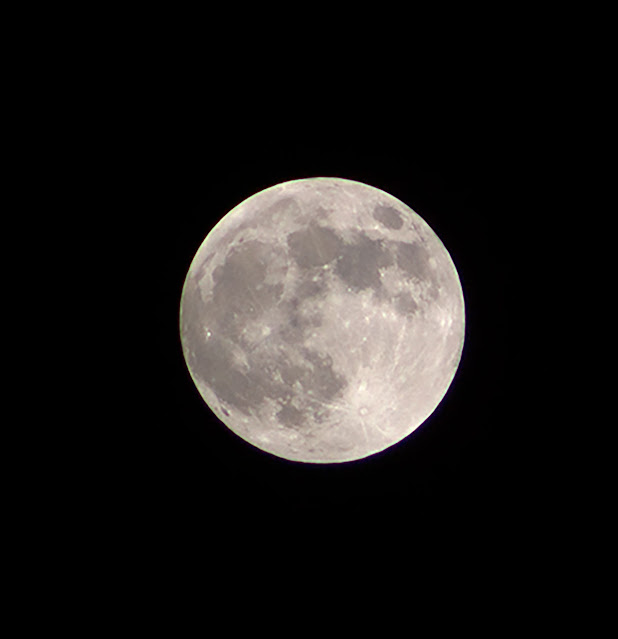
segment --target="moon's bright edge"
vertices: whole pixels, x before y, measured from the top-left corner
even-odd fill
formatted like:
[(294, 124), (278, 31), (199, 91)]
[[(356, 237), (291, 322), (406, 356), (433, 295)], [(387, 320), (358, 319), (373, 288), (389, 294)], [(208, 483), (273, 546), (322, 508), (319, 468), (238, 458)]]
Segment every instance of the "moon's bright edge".
[(408, 206), (382, 190), (355, 181), (338, 178), (309, 178), (282, 183), (261, 191), (236, 206), (210, 232), (193, 258), (184, 284), (180, 308), (181, 341), (186, 363), (200, 394), (216, 416), (236, 434), (262, 450), (289, 460), (318, 463), (352, 461), (377, 453), (405, 438), (430, 416), (445, 395), (453, 379), (462, 354), (465, 329), (464, 297), (456, 268), (444, 245), (425, 221)]

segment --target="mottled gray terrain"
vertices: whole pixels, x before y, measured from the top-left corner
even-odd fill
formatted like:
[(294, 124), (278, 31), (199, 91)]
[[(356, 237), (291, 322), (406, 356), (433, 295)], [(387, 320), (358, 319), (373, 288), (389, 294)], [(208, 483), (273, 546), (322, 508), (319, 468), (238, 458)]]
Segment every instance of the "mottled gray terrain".
[(361, 458), (388, 447), (409, 434), (429, 416), (445, 394), (458, 366), (464, 338), (464, 303), (457, 272), (444, 246), (423, 220), (407, 206), (381, 190), (356, 182), (331, 177), (292, 181), (264, 190), (234, 208), (209, 234), (193, 260), (186, 279), (181, 302), (181, 334), (184, 353), (191, 375), (208, 405), (229, 428), (263, 450), (293, 460), (313, 462), (346, 461)]

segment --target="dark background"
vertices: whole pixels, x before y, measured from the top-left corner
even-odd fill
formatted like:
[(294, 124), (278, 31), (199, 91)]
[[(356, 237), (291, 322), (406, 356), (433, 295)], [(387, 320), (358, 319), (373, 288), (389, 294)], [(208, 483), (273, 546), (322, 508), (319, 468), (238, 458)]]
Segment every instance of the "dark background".
[[(450, 122), (439, 117), (415, 122), (387, 109), (313, 116), (305, 110), (287, 118), (263, 108), (247, 120), (218, 109), (216, 117), (175, 111), (165, 121), (141, 115), (126, 176), (135, 194), (127, 237), (136, 229), (139, 260), (132, 273), (130, 324), (135, 338), (126, 359), (130, 401), (126, 457), (128, 478), (122, 492), (129, 515), (158, 539), (191, 540), (208, 545), (209, 540), (239, 549), (265, 542), (266, 547), (307, 547), (346, 553), (378, 536), (381, 550), (371, 543), (367, 552), (389, 552), (390, 545), (411, 544), (410, 535), (421, 534), (461, 543), (461, 539), (521, 538), (537, 516), (535, 399), (527, 386), (529, 364), (523, 350), (529, 331), (525, 314), (526, 276), (521, 263), (522, 237), (517, 221), (537, 175), (529, 151), (516, 129), (499, 120)], [(193, 384), (182, 355), (178, 326), (180, 298), (185, 275), (196, 251), (212, 227), (236, 205), (259, 190), (287, 180), (316, 176), (335, 176), (361, 181), (389, 192), (413, 208), (441, 238), (459, 271), (466, 305), (466, 337), (461, 364), (448, 393), (433, 415), (405, 441), (368, 459), (337, 465), (298, 464), (261, 452), (232, 433), (212, 415)]]
[[(209, 11), (208, 19), (171, 24), (168, 13), (139, 12), (135, 19), (120, 14), (80, 23), (78, 43), (52, 29), (54, 47), (36, 54), (33, 66), (47, 81), (23, 73), (23, 83), (37, 88), (25, 127), (8, 122), (18, 135), (41, 126), (45, 132), (35, 147), (19, 144), (50, 177), (50, 189), (34, 180), (26, 190), (42, 194), (46, 206), (24, 205), (23, 218), (40, 237), (34, 212), (63, 234), (70, 251), (43, 237), (53, 254), (67, 259), (66, 279), (49, 278), (40, 259), (35, 283), (52, 283), (53, 296), (43, 311), (44, 341), (58, 345), (58, 359), (36, 373), (60, 382), (62, 407), (42, 423), (47, 436), (37, 486), (50, 505), (32, 528), (32, 544), (57, 562), (47, 576), (54, 594), (62, 577), (71, 579), (84, 598), (100, 599), (102, 608), (89, 620), (97, 625), (122, 603), (128, 611), (141, 599), (146, 605), (138, 620), (157, 620), (172, 590), (193, 591), (207, 622), (221, 600), (232, 604), (226, 628), (243, 616), (245, 603), (265, 595), (256, 619), (270, 623), (283, 615), (282, 592), (300, 608), (292, 633), (315, 613), (334, 610), (363, 623), (381, 594), (389, 612), (398, 607), (414, 620), (418, 609), (409, 592), (416, 583), (443, 608), (436, 621), (451, 616), (443, 594), (457, 576), (456, 600), (470, 595), (477, 620), (488, 613), (487, 592), (514, 602), (502, 625), (521, 617), (531, 585), (537, 581), (542, 609), (547, 601), (541, 577), (550, 553), (569, 570), (562, 526), (550, 527), (557, 497), (570, 500), (564, 477), (582, 475), (582, 455), (563, 459), (568, 472), (556, 472), (557, 448), (546, 446), (550, 424), (563, 429), (553, 407), (571, 402), (549, 384), (558, 365), (545, 347), (567, 310), (578, 304), (577, 295), (563, 296), (557, 309), (546, 313), (533, 291), (553, 296), (556, 281), (569, 281), (583, 267), (575, 260), (557, 260), (543, 273), (539, 258), (556, 239), (539, 241), (541, 227), (568, 228), (567, 249), (575, 253), (580, 225), (565, 224), (554, 195), (572, 192), (562, 173), (550, 171), (563, 151), (565, 164), (573, 161), (571, 128), (582, 117), (565, 109), (581, 91), (572, 77), (578, 47), (555, 47), (547, 36), (557, 31), (555, 20), (543, 26), (535, 12), (519, 12), (529, 28), (519, 29), (515, 17), (475, 16), (481, 37), (444, 8), (424, 43), (426, 24), (391, 11), (347, 12), (339, 25), (328, 10), (302, 8), (280, 28), (280, 12), (260, 23), (234, 4), (229, 18)], [(448, 393), (433, 415), (405, 441), (368, 459), (334, 466), (295, 464), (252, 448), (214, 419), (195, 388), (183, 360), (177, 323), (182, 285), (193, 255), (213, 225), (246, 197), (282, 181), (313, 176), (337, 176), (369, 183), (401, 199), (426, 220), (448, 248), (461, 278), (466, 305), (466, 339), (460, 367)], [(50, 311), (70, 329), (83, 328), (85, 337), (61, 339), (46, 328)], [(77, 309), (68, 315), (55, 295), (63, 283)], [(65, 411), (74, 414), (78, 433), (62, 440)], [(353, 582), (368, 596), (368, 603), (341, 592)], [(428, 566), (436, 581), (418, 580), (420, 563)], [(20, 429), (30, 437), (30, 397)], [(561, 72), (566, 90), (551, 99)], [(68, 573), (67, 556), (75, 557), (79, 572)], [(577, 511), (569, 510), (571, 527), (584, 520)], [(482, 566), (485, 592), (475, 588)], [(497, 584), (516, 588), (510, 598)], [(87, 589), (94, 580), (104, 597)]]

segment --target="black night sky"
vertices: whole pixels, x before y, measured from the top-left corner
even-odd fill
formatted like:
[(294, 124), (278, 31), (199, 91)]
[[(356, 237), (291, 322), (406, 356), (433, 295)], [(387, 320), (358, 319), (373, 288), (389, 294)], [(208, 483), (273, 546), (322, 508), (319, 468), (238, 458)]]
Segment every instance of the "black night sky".
[[(588, 424), (569, 440), (557, 407), (572, 406), (562, 387), (551, 381), (562, 364), (547, 349), (579, 298), (558, 295), (558, 282), (572, 285), (585, 269), (577, 233), (600, 234), (605, 227), (595, 207), (582, 208), (568, 221), (555, 196), (573, 197), (559, 160), (575, 165), (571, 130), (584, 124), (586, 138), (594, 118), (572, 108), (579, 101), (601, 108), (575, 71), (594, 77), (578, 38), (556, 18), (540, 24), (539, 11), (477, 12), (466, 4), (459, 11), (480, 27), (474, 33), (452, 7), (437, 5), (440, 14), (423, 43), (429, 23), (389, 5), (345, 6), (341, 22), (335, 19), (336, 6), (239, 4), (216, 3), (197, 19), (184, 8), (175, 25), (170, 10), (120, 8), (64, 21), (65, 32), (39, 21), (50, 35), (41, 48), (15, 48), (11, 59), (20, 79), (13, 101), (27, 119), (6, 121), (21, 150), (8, 162), (21, 172), (30, 161), (52, 176), (50, 190), (33, 172), (16, 210), (33, 235), (67, 263), (66, 278), (59, 280), (38, 253), (14, 233), (6, 236), (21, 249), (8, 278), (20, 279), (23, 265), (37, 265), (26, 291), (51, 284), (52, 295), (36, 308), (37, 338), (58, 347), (60, 361), (26, 359), (34, 389), (58, 380), (57, 403), (29, 397), (46, 410), (43, 472), (36, 479), (45, 509), (23, 499), (22, 510), (38, 514), (33, 524), (10, 515), (7, 519), (29, 545), (7, 548), (22, 581), (10, 586), (35, 621), (71, 623), (81, 615), (98, 630), (107, 622), (117, 630), (126, 612), (141, 626), (170, 614), (175, 637), (186, 614), (166, 608), (175, 594), (183, 608), (196, 608), (201, 628), (242, 636), (237, 624), (247, 622), (252, 637), (260, 623), (269, 635), (278, 622), (287, 635), (307, 634), (309, 622), (317, 622), (320, 634), (345, 634), (328, 621), (338, 611), (347, 637), (351, 623), (377, 616), (380, 637), (390, 635), (384, 624), (399, 610), (406, 618), (396, 632), (414, 633), (421, 608), (413, 590), (416, 585), (441, 608), (430, 623), (463, 622), (445, 595), (448, 587), (477, 623), (493, 615), (510, 631), (525, 611), (550, 610), (551, 620), (571, 618), (564, 600), (547, 609), (549, 587), (542, 576), (568, 574), (573, 549), (589, 552), (579, 539), (568, 540), (563, 531), (587, 527), (589, 520), (572, 506), (574, 495), (589, 499), (583, 488), (585, 454), (559, 456), (561, 442), (597, 444), (607, 422)], [(199, 395), (183, 359), (178, 312), (184, 280), (195, 253), (213, 226), (241, 201), (272, 185), (305, 177), (339, 177), (360, 181), (390, 193), (417, 212), (442, 240), (457, 268), (465, 299), (466, 331), (462, 360), (448, 392), (433, 414), (404, 441), (369, 458), (342, 464), (302, 464), (278, 458), (249, 445), (218, 421)], [(49, 313), (85, 333), (66, 344), (47, 326)], [(565, 260), (549, 256), (558, 229), (568, 232)], [(23, 403), (16, 429), (34, 439), (29, 403)], [(37, 215), (66, 237), (67, 251), (40, 230)], [(568, 523), (550, 527), (559, 499), (568, 504)], [(78, 436), (63, 437), (65, 413), (77, 414)], [(33, 335), (26, 330), (8, 336), (25, 349)], [(31, 473), (29, 459), (11, 479), (17, 484)], [(47, 206), (29, 205), (28, 190), (47, 198)], [(74, 303), (69, 310), (55, 293), (67, 288)], [(573, 335), (560, 343), (560, 355), (570, 357)], [(84, 388), (73, 389), (64, 373), (65, 364)], [(577, 597), (592, 582), (588, 578), (573, 585)], [(556, 46), (554, 34), (567, 33), (570, 42)], [(38, 605), (49, 597), (55, 618)], [(6, 308), (24, 317), (19, 301)], [(567, 90), (555, 94), (561, 72)], [(28, 565), (38, 554), (51, 563)], [(32, 59), (31, 68), (20, 69), (21, 57)], [(513, 608), (502, 616), (494, 601)], [(581, 373), (571, 360), (563, 372)], [(539, 51), (533, 47), (533, 30), (538, 29)], [(77, 201), (75, 217), (64, 211)]]

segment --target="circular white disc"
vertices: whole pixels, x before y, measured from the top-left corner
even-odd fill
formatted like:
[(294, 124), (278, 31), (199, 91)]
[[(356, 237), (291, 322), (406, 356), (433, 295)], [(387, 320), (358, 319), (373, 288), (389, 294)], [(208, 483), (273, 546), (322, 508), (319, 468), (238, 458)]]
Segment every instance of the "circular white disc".
[(208, 234), (190, 266), (183, 289), (180, 313), (180, 328), (184, 355), (193, 380), (209, 407), (233, 432), (262, 450), (290, 460), (315, 463), (352, 461), (374, 454), (402, 440), (430, 416), (447, 392), (460, 361), (464, 338), (464, 301), (458, 274), (448, 252), (431, 228), (410, 207), (383, 191), (356, 181), (338, 178), (309, 178), (282, 183), (257, 193), (234, 208)]

